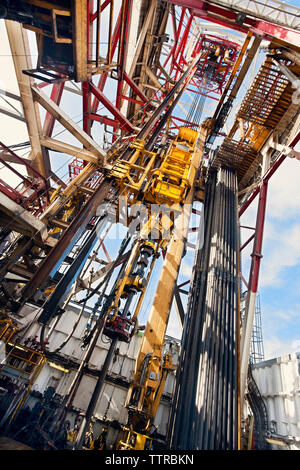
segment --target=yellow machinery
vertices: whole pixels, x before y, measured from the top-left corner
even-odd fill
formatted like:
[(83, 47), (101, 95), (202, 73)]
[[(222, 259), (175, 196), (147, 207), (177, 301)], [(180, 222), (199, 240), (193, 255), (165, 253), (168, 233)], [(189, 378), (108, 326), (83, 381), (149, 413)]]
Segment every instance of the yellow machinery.
[(166, 150), (160, 153), (150, 152), (145, 149), (145, 142), (141, 140), (136, 140), (131, 146), (135, 150), (129, 160), (119, 160), (114, 166), (111, 175), (116, 181), (121, 190), (123, 195), (128, 198), (128, 202), (132, 204), (136, 203), (139, 194), (142, 190), (142, 201), (157, 204), (165, 203), (170, 206), (174, 203), (183, 203), (186, 195), (195, 177), (195, 170), (191, 163), (191, 158), (195, 145), (198, 133), (192, 129), (181, 127), (176, 138), (174, 139)]
[(116, 450), (151, 450), (152, 443), (152, 439), (147, 436), (133, 431), (128, 428), (123, 428), (124, 432), (124, 436), (123, 440), (119, 441)]
[(177, 203), (183, 203), (188, 190), (191, 186), (191, 182), (195, 176), (194, 170), (191, 164), (191, 152), (193, 151), (197, 136), (197, 132), (188, 128), (181, 127), (177, 137), (172, 143), (159, 169), (153, 171), (153, 182), (150, 189), (153, 199), (156, 203), (170, 203), (170, 201)]
[[(193, 187), (199, 163), (199, 156), (195, 157), (198, 132), (183, 126), (165, 150), (156, 153), (145, 150), (145, 144), (142, 140), (132, 144), (134, 151), (129, 160), (119, 160), (112, 171), (111, 175), (127, 198), (128, 204), (135, 204), (139, 201), (147, 205), (149, 216), (141, 231), (148, 238), (154, 229), (158, 234), (158, 240), (156, 244), (151, 241), (137, 242), (136, 249), (141, 249), (145, 243), (152, 244), (152, 249), (157, 252), (159, 248), (166, 248), (171, 240), (178, 217), (182, 215), (189, 191)], [(118, 450), (136, 450), (149, 449), (151, 445), (151, 429), (165, 385), (168, 373), (175, 369), (170, 353), (163, 354), (162, 350), (169, 313), (165, 314), (156, 309), (152, 309), (142, 342), (136, 365), (134, 379), (129, 389), (126, 403), (129, 417), (129, 427), (124, 428), (124, 438), (117, 445)], [(124, 293), (130, 282), (139, 282), (133, 279), (126, 273), (120, 280), (120, 296)], [(155, 205), (165, 205), (171, 210), (160, 216), (151, 212), (151, 203)], [(134, 260), (134, 247), (131, 256)], [(118, 292), (114, 304), (118, 301)]]
[[(88, 450), (105, 450), (106, 448), (106, 444), (107, 428), (105, 427), (102, 428), (100, 433), (98, 437), (94, 437), (93, 428), (92, 430), (92, 425), (90, 425), (90, 431), (87, 433), (86, 438), (86, 442), (85, 444)], [(73, 431), (72, 431), (68, 433), (68, 439), (71, 444), (74, 444), (76, 440), (77, 433)]]
[(12, 377), (15, 389), (15, 395), (10, 403), (2, 420), (2, 424), (6, 423), (10, 424), (28, 397), (33, 385), (46, 362), (46, 357), (36, 348), (34, 339), (30, 341), (30, 339), (24, 344), (20, 344), (15, 338), (18, 329), (11, 320), (6, 317), (7, 316), (0, 311), (0, 340), (5, 346), (5, 360), (0, 366), (0, 371), (5, 371), (7, 376)]
[[(135, 141), (130, 147), (134, 150), (129, 160), (120, 160), (115, 164), (111, 174), (120, 190), (129, 205), (138, 204), (144, 204), (148, 214), (148, 218), (141, 228), (141, 240), (137, 239), (134, 243), (124, 272), (118, 281), (112, 302), (107, 311), (107, 318), (104, 332), (107, 336), (128, 342), (133, 333), (139, 311), (152, 270), (160, 248), (166, 248), (174, 226), (174, 219), (171, 212), (177, 215), (181, 212), (181, 206), (184, 202), (186, 196), (194, 181), (196, 170), (192, 163), (192, 158), (198, 134), (197, 132), (188, 128), (181, 127), (177, 136), (170, 144), (165, 152), (160, 153), (150, 152), (145, 149), (145, 142), (140, 140)], [(121, 299), (127, 299), (130, 294), (141, 293), (139, 301), (131, 318), (126, 317), (123, 313), (119, 313), (119, 307)], [(150, 204), (157, 205), (166, 204), (170, 211), (162, 214), (152, 213)], [(147, 278), (143, 276), (151, 256), (152, 260)], [(164, 375), (170, 361), (165, 361)], [(156, 240), (152, 240), (154, 234)]]
[[(147, 220), (141, 224), (141, 236), (136, 238), (132, 245), (129, 257), (115, 286), (114, 294), (106, 311), (103, 333), (109, 337), (128, 342), (135, 330), (137, 318), (153, 267), (161, 249), (165, 251), (172, 238), (175, 226), (183, 211), (183, 206), (193, 186), (199, 164), (194, 164), (199, 157), (195, 158), (198, 132), (182, 127), (175, 138), (164, 149), (160, 149), (156, 152), (150, 152), (145, 149), (145, 142), (137, 141), (132, 144), (133, 151), (130, 160), (120, 160), (114, 166), (110, 176), (122, 194), (126, 196), (128, 205), (143, 204), (146, 208), (148, 215)], [(151, 429), (164, 388), (168, 372), (175, 369), (172, 360), (171, 354), (163, 354), (162, 350), (168, 318), (167, 314), (160, 317), (160, 313), (156, 311), (150, 315), (151, 319), (146, 328), (136, 366), (135, 376), (129, 391), (127, 402), (129, 413), (129, 427), (124, 429), (124, 437), (118, 444), (119, 449), (139, 450), (151, 447)], [(52, 225), (54, 234), (59, 232), (60, 226), (52, 221), (66, 222), (76, 206), (78, 179), (82, 183), (94, 171), (93, 164), (88, 164), (83, 171), (62, 193), (59, 191), (53, 194), (50, 205), (43, 215), (43, 219)], [(140, 296), (133, 312), (126, 311), (127, 299), (129, 307), (131, 298), (136, 294)], [(170, 210), (160, 215), (152, 211), (153, 206), (163, 206)], [(62, 207), (62, 201), (64, 206), (61, 220), (56, 218)], [(151, 326), (154, 320), (156, 324), (155, 335)], [(125, 300), (124, 309), (119, 305)], [(91, 442), (91, 450), (95, 445)]]

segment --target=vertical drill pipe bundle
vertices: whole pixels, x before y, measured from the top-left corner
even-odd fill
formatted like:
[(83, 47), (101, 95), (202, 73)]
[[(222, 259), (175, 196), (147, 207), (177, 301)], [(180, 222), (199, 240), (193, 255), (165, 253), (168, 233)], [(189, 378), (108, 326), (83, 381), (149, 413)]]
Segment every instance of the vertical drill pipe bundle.
[(235, 172), (226, 168), (221, 168), (209, 176), (204, 204), (204, 242), (201, 248), (199, 239), (196, 255), (187, 311), (185, 319), (180, 362), (177, 374), (176, 388), (170, 430), (171, 445), (173, 449), (215, 450), (238, 449), (238, 417), (237, 328), (238, 275), (237, 262), (238, 249), (237, 230), (237, 204), (236, 200), (237, 184)]

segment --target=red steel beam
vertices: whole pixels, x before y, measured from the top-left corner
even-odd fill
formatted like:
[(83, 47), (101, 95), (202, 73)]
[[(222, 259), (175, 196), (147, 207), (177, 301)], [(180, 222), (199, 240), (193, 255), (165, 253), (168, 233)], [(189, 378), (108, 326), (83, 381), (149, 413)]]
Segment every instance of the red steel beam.
[(268, 180), (265, 180), (260, 188), (258, 210), (257, 215), (256, 230), (254, 242), (254, 246), (252, 255), (252, 259), (250, 272), (249, 283), (249, 291), (256, 293), (257, 291), (259, 275), (261, 258), (262, 258), (262, 248), (264, 225), (265, 221), (266, 205), (268, 185)]
[[(191, 122), (175, 116), (172, 116), (171, 119), (172, 121), (175, 120), (179, 121), (183, 123), (184, 123), (185, 126), (190, 126), (194, 125), (195, 127), (195, 123)], [(176, 123), (172, 123), (175, 125), (176, 127)]]
[[(33, 199), (37, 199), (41, 209), (42, 208), (40, 199), (43, 195), (47, 198), (47, 202), (51, 201), (50, 200), (48, 189), (48, 184), (47, 179), (43, 176), (37, 171), (25, 160), (21, 157), (14, 153), (11, 149), (7, 147), (0, 141), (0, 146), (4, 150), (12, 155), (20, 164), (25, 166), (27, 170), (28, 174), (34, 175), (35, 177), (32, 182), (25, 176), (0, 157), (0, 160), (6, 167), (23, 181), (26, 187), (23, 193), (17, 192), (19, 194), (20, 200), (25, 201), (32, 201)], [(5, 187), (11, 191), (11, 197), (4, 189), (4, 192), (10, 197), (15, 200), (18, 200), (13, 196), (16, 196), (16, 190), (4, 182)], [(27, 196), (24, 194), (31, 188), (32, 193)], [(4, 187), (2, 185), (2, 190)]]
[[(100, 11), (102, 12), (111, 2), (111, 0), (105, 0), (105, 1), (101, 6)], [(90, 21), (93, 22), (97, 17), (98, 12), (97, 11), (95, 12), (94, 13), (90, 15)]]
[(121, 124), (116, 120), (112, 119), (106, 116), (101, 116), (97, 114), (91, 113), (87, 116), (93, 121), (96, 121), (113, 127), (117, 127)]
[[(254, 34), (261, 35), (266, 39), (275, 38), (300, 46), (300, 33), (296, 31), (280, 25), (274, 24), (265, 20), (257, 19), (251, 17), (246, 14), (243, 19), (239, 22), (239, 13), (229, 8), (214, 5), (207, 1), (195, 0), (170, 0), (171, 3), (185, 7), (190, 8), (194, 11), (195, 15), (212, 22), (246, 33), (252, 31)], [(252, 16), (256, 16), (254, 12)]]
[[(52, 134), (54, 127), (55, 121), (55, 117), (47, 111), (46, 114), (44, 121), (43, 128), (43, 135), (50, 137)], [(60, 103), (63, 91), (65, 82), (61, 82), (53, 84), (50, 98), (58, 105)]]
[[(122, 13), (121, 26), (119, 46), (118, 57), (118, 77), (119, 79), (117, 87), (116, 104), (116, 108), (120, 110), (122, 97), (122, 93), (124, 81), (124, 76), (127, 48), (128, 37), (131, 12), (132, 0), (126, 0), (123, 2)], [(115, 137), (114, 135), (113, 141)]]
[(140, 101), (137, 100), (123, 95), (121, 95), (122, 100), (124, 100), (132, 102), (136, 104), (138, 104), (142, 106), (144, 105), (144, 102)]
[[(119, 13), (119, 14), (117, 19), (112, 37), (111, 44), (111, 57), (113, 57), (115, 53), (118, 43), (120, 35), (121, 21), (121, 7)], [(103, 92), (108, 76), (108, 72), (101, 74), (99, 80), (97, 87), (99, 90)], [(92, 113), (96, 113), (98, 108), (99, 102), (99, 101), (95, 96), (94, 98), (91, 105), (91, 111)]]
[(188, 38), (189, 33), (191, 28), (192, 22), (194, 16), (195, 15), (191, 14), (188, 20), (183, 34), (179, 45), (177, 50), (175, 54), (175, 59), (177, 62), (177, 59), (180, 52), (179, 64), (181, 64), (184, 60), (185, 64), (187, 62), (183, 59), (183, 55)]
[(252, 241), (255, 236), (255, 233), (253, 233), (244, 244), (240, 247), (240, 251), (241, 251)]
[[(286, 155), (281, 154), (272, 166), (263, 177), (261, 183), (253, 192), (251, 196), (248, 200), (242, 207), (239, 212), (239, 217), (241, 216), (253, 200), (259, 193), (259, 199), (257, 213), (255, 232), (245, 244), (240, 248), (242, 249), (254, 238), (253, 252), (251, 255), (252, 259), (251, 263), (248, 287), (248, 290), (254, 294), (257, 294), (258, 283), (260, 268), (260, 264), (262, 256), (262, 249), (263, 235), (265, 219), (268, 184), (271, 177), (279, 167), (285, 159)], [(298, 132), (289, 145), (290, 148), (294, 148), (296, 144), (300, 141), (300, 132)]]
[[(91, 95), (89, 87), (89, 83), (91, 82), (90, 76), (87, 80), (81, 83), (82, 93), (82, 98), (83, 120), (83, 130), (89, 135), (91, 135), (91, 121), (88, 116), (91, 110)], [(93, 52), (93, 12), (94, 0), (88, 0), (87, 5), (87, 46), (87, 63), (92, 60)], [(101, 41), (100, 40), (97, 33), (97, 41)], [(96, 10), (96, 19), (98, 16)], [(98, 43), (96, 49), (98, 52)], [(98, 58), (96, 56), (96, 61)], [(96, 2), (99, 4), (100, 2)]]
[(91, 95), (89, 87), (89, 81), (84, 81), (86, 82), (82, 82), (81, 87), (82, 85), (82, 93), (83, 101), (82, 99), (83, 113), (83, 129), (86, 133), (90, 135), (91, 128), (91, 124), (90, 117), (89, 118), (90, 111)]
[(149, 101), (145, 94), (141, 91), (134, 81), (129, 77), (125, 71), (124, 70), (123, 75), (124, 81), (129, 85), (139, 98), (145, 103), (146, 103)]
[(97, 99), (99, 101), (103, 104), (120, 124), (120, 127), (128, 131), (128, 132), (132, 132), (136, 129), (135, 128), (125, 116), (121, 113), (117, 107), (112, 104), (110, 100), (106, 97), (102, 91), (101, 91), (91, 82), (89, 85), (91, 91)]

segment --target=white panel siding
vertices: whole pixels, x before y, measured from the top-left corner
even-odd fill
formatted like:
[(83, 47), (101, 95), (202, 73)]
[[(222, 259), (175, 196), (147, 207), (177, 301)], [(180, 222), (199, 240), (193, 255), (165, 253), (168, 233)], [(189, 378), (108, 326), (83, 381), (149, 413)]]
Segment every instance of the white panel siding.
[[(300, 449), (300, 377), (299, 373), (300, 369), (300, 353), (294, 353), (286, 356), (253, 365), (253, 376), (267, 407), (269, 424), (273, 427), (277, 434), (284, 436), (289, 436), (294, 439), (294, 443), (287, 445), (286, 448), (295, 449)], [(282, 446), (277, 448), (283, 449)]]
[[(104, 386), (96, 407), (95, 417), (101, 420), (104, 416), (109, 420), (116, 420), (123, 425), (127, 425), (127, 410), (124, 405), (126, 400), (128, 390), (124, 386), (105, 382)], [(112, 378), (119, 378), (129, 383), (132, 381), (134, 375), (136, 359), (138, 355), (143, 335), (141, 331), (132, 338), (131, 343), (119, 342), (117, 346), (117, 350), (108, 372)], [(70, 385), (75, 375), (75, 370), (70, 370), (62, 371), (50, 366), (51, 360), (49, 360), (44, 367), (34, 385), (33, 389), (42, 393), (50, 386), (54, 386), (58, 394), (64, 396), (67, 392)], [(59, 347), (66, 339), (72, 330), (79, 315), (80, 307), (75, 305), (64, 313), (61, 318), (51, 321), (55, 326), (49, 340), (49, 350), (52, 351)], [(85, 353), (81, 348), (81, 340), (85, 330), (88, 315), (83, 315), (72, 336), (60, 351), (65, 358), (69, 358), (79, 363)], [(84, 412), (87, 407), (96, 383), (96, 377), (85, 375), (79, 387), (72, 405), (77, 409)], [(90, 369), (100, 370), (104, 362), (110, 342), (106, 336), (102, 335), (98, 340), (89, 363)], [(155, 422), (159, 434), (166, 435), (170, 412), (170, 405), (164, 398), (159, 406)], [(178, 363), (180, 347), (178, 340), (168, 337), (162, 353), (171, 352), (174, 365)], [(169, 372), (164, 390), (164, 395), (171, 399), (174, 387), (175, 372)], [(36, 336), (40, 339), (40, 324), (36, 322), (31, 325), (25, 337)], [(45, 339), (49, 330), (47, 326), (45, 334)]]

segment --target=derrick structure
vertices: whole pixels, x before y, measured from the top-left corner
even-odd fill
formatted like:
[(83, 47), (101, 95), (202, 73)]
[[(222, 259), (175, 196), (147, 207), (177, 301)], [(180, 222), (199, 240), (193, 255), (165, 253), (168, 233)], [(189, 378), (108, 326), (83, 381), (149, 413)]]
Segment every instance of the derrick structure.
[[(1, 232), (1, 320), (3, 341), (9, 346), (8, 357), (17, 346), (25, 348), (26, 332), (35, 321), (40, 325), (38, 351), (47, 359), (56, 358), (64, 343), (57, 347), (51, 346), (51, 334), (73, 296), (78, 296), (82, 309), (91, 304), (92, 310), (82, 338), (83, 358), (65, 397), (59, 420), (63, 420), (81, 382), (97, 341), (102, 334), (110, 338), (111, 343), (74, 446), (80, 448), (94, 412), (104, 380), (118, 342), (129, 342), (139, 329), (139, 315), (156, 260), (164, 258), (127, 399), (128, 423), (118, 449), (141, 449), (150, 443), (153, 422), (168, 372), (175, 370), (169, 354), (163, 355), (163, 344), (173, 300), (177, 303), (183, 330), (180, 362), (176, 372), (177, 379), (168, 445), (175, 449), (240, 449), (251, 339), (261, 258), (268, 180), (287, 157), (300, 157), (295, 148), (299, 140), (299, 109), (300, 39), (299, 9), (276, 0), (262, 2), (202, 1), (194, 0), (167, 2), (153, 0), (36, 2), (28, 0), (23, 2), (0, 2), (20, 94), (6, 93), (6, 98), (21, 101), (23, 114), (2, 109), (6, 115), (26, 122), (30, 148), (29, 157), (17, 155), (18, 146), (9, 145), (2, 136), (0, 159), (11, 177), (0, 180)], [(203, 237), (198, 238), (187, 307), (183, 308), (177, 283), (190, 229), (189, 222), (195, 200), (204, 204)], [(258, 196), (257, 219), (251, 237), (242, 245), (240, 241), (240, 217)], [(116, 224), (125, 226), (126, 234), (118, 246), (109, 246), (104, 238)], [(241, 252), (253, 241), (253, 248), (249, 281), (241, 271)], [(58, 176), (53, 160), (58, 153), (66, 162), (65, 176)], [(247, 296), (242, 322), (240, 295), (241, 283), (245, 284)], [(36, 67), (31, 62), (30, 41), (36, 41), (38, 55)], [(251, 83), (249, 73), (259, 54), (264, 56)], [(3, 416), (1, 425), (9, 427), (14, 416)], [(26, 314), (28, 304), (37, 308), (30, 319)], [(235, 114), (231, 112), (237, 98), (241, 101)], [(32, 383), (31, 378), (24, 386), (24, 397)], [(18, 178), (18, 185), (9, 184), (13, 176)], [(247, 92), (241, 96), (243, 83), (247, 85)], [(56, 127), (63, 126), (64, 139)], [(107, 259), (100, 258), (103, 251)]]

